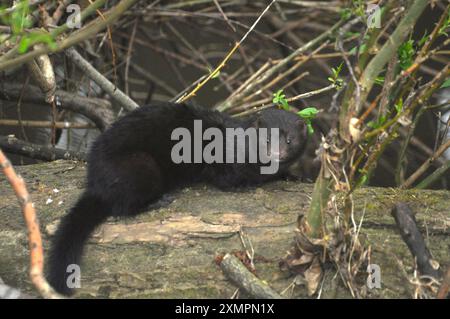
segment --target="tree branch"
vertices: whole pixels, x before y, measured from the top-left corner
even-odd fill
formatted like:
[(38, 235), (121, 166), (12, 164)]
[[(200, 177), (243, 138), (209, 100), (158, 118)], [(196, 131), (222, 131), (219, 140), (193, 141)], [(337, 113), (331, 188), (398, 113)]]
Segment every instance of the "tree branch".
[(84, 153), (65, 150), (59, 148), (55, 148), (48, 146), (40, 145), (20, 140), (12, 136), (4, 137), (6, 136), (0, 136), (0, 148), (7, 152), (24, 156), (31, 158), (36, 159), (47, 161), (53, 161), (58, 159), (62, 159), (69, 160), (67, 159), (78, 160), (86, 161), (86, 154)]
[[(90, 119), (102, 132), (115, 120), (115, 116), (110, 108), (110, 104), (107, 100), (96, 98), (91, 98), (85, 97), (72, 93), (61, 90), (57, 90), (55, 94), (61, 108), (75, 112), (83, 115)], [(39, 88), (35, 86), (28, 85), (26, 90), (22, 93), (22, 101), (42, 104), (45, 103), (45, 98)], [(21, 95), (22, 85), (11, 83), (2, 83), (0, 93), (4, 98), (8, 100), (12, 98), (19, 99)]]
[[(100, 17), (96, 19), (78, 31), (70, 35), (65, 39), (56, 43), (57, 45), (57, 49), (52, 51), (48, 46), (37, 48), (27, 53), (10, 59), (6, 59), (7, 56), (10, 57), (9, 53), (15, 49), (10, 50), (7, 54), (0, 58), (0, 71), (28, 62), (38, 56), (51, 52), (59, 52), (96, 35), (102, 30), (120, 17), (126, 10), (137, 2), (137, 0), (124, 0), (104, 14), (104, 19)], [(57, 30), (66, 31), (67, 29), (67, 23), (57, 29)], [(88, 7), (85, 11), (89, 8), (94, 9), (93, 5), (100, 1), (104, 2), (104, 0), (98, 0)]]
[(265, 283), (260, 280), (245, 267), (238, 258), (230, 254), (226, 254), (220, 264), (221, 267), (224, 273), (229, 277), (232, 282), (245, 292), (255, 298), (272, 299), (281, 299), (282, 297), (275, 291)]
[[(365, 69), (361, 77), (360, 82), (363, 91), (361, 101), (365, 101), (367, 96), (373, 85), (375, 80), (384, 67), (396, 52), (399, 47), (404, 41), (414, 26), (416, 21), (430, 2), (426, 0), (415, 0), (412, 4), (395, 30), (374, 58), (369, 63)], [(357, 106), (356, 112), (359, 111)]]
[(66, 56), (68, 56), (72, 62), (78, 66), (85, 74), (95, 82), (107, 93), (123, 107), (126, 111), (132, 111), (140, 106), (119, 89), (105, 77), (78, 53), (75, 48), (71, 47), (65, 51)]
[(30, 253), (30, 276), (31, 280), (41, 295), (45, 298), (50, 298), (52, 299), (61, 298), (63, 297), (56, 293), (46, 280), (43, 274), (44, 262), (42, 241), (39, 226), (38, 219), (36, 215), (35, 209), (30, 196), (26, 188), (26, 184), (21, 176), (17, 175), (12, 165), (0, 148), (0, 164), (6, 177), (14, 191), (19, 201), (20, 207), (21, 205), (28, 232), (28, 237)]

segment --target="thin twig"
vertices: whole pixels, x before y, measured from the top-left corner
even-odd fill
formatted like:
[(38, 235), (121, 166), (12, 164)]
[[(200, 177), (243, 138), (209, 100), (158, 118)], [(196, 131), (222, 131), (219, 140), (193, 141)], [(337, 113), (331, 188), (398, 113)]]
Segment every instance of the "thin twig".
[(177, 100), (177, 103), (181, 103), (184, 102), (195, 95), (209, 80), (220, 72), (220, 71), (226, 64), (236, 50), (245, 40), (250, 33), (255, 27), (258, 23), (262, 17), (276, 0), (272, 0), (269, 4), (263, 11), (256, 20), (251, 27), (241, 39), (239, 42), (237, 42), (217, 67), (201, 82), (189, 93), (187, 95), (183, 96)]
[(52, 128), (53, 126), (58, 129), (93, 129), (96, 127), (92, 125), (84, 123), (64, 122), (58, 121), (60, 122), (46, 121), (24, 120), (18, 121), (20, 120), (0, 119), (0, 125), (7, 126), (22, 126), (26, 127), (45, 128)]
[[(272, 98), (265, 99), (240, 106), (239, 110), (240, 109), (248, 109), (248, 110), (239, 114), (239, 116), (244, 116), (263, 109), (273, 107), (277, 105), (271, 102)], [(302, 99), (307, 98), (324, 93), (325, 92), (335, 89), (335, 84), (328, 85), (329, 86), (309, 92), (303, 93), (287, 99), (289, 103)], [(264, 104), (268, 102), (270, 104)]]
[(450, 139), (449, 139), (439, 147), (437, 151), (412, 174), (400, 187), (401, 189), (405, 189), (411, 187), (411, 186), (422, 174), (426, 172), (426, 171), (435, 160), (439, 157), (449, 148), (450, 148)]
[(86, 154), (78, 152), (66, 150), (49, 146), (42, 145), (26, 142), (18, 139), (13, 136), (0, 136), (0, 146), (5, 152), (9, 152), (13, 154), (17, 154), (31, 158), (36, 159), (47, 161), (53, 161), (58, 159), (73, 160), (86, 160)]
[(12, 165), (0, 148), (0, 164), (6, 177), (14, 191), (19, 201), (27, 227), (30, 253), (30, 270), (29, 272), (31, 280), (39, 292), (44, 298), (55, 299), (63, 298), (62, 296), (55, 292), (46, 280), (43, 273), (44, 263), (43, 249), (41, 235), (39, 229), (39, 224), (35, 209), (30, 196), (26, 188), (26, 184), (21, 176), (17, 175)]
[(64, 52), (71, 60), (75, 64), (90, 78), (94, 81), (106, 92), (123, 107), (126, 111), (132, 111), (140, 106), (135, 102), (128, 96), (120, 90), (112, 83), (106, 78), (77, 52), (75, 48), (71, 47)]

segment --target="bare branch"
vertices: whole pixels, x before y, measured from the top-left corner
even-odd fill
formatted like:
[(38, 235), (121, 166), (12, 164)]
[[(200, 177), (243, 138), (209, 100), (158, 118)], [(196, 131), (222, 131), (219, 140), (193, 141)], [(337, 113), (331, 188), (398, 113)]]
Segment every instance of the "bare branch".
[(86, 160), (86, 154), (72, 151), (70, 151), (43, 145), (35, 144), (18, 139), (13, 136), (0, 136), (0, 148), (7, 152), (24, 156), (31, 158), (47, 161), (53, 161), (59, 159)]
[(132, 111), (140, 106), (119, 89), (98, 71), (75, 50), (75, 48), (71, 47), (66, 50), (65, 53), (71, 60), (75, 64), (90, 78), (95, 82), (107, 93), (127, 111)]
[(30, 276), (31, 280), (41, 295), (45, 298), (58, 299), (62, 297), (53, 290), (46, 280), (43, 273), (44, 261), (42, 241), (39, 226), (38, 219), (36, 215), (35, 209), (30, 196), (26, 188), (26, 184), (21, 176), (17, 175), (11, 163), (0, 149), (0, 164), (6, 177), (14, 191), (19, 201), (20, 206), (21, 206), (28, 231), (28, 235), (30, 254)]

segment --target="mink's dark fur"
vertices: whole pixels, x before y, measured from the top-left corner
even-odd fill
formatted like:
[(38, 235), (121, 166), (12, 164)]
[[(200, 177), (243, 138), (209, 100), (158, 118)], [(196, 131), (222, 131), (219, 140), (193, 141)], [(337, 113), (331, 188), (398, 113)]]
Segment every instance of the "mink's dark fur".
[[(74, 206), (62, 220), (54, 237), (49, 258), (48, 281), (60, 293), (70, 295), (74, 290), (67, 287), (67, 265), (80, 263), (84, 245), (95, 228), (111, 216), (120, 217), (133, 216), (142, 212), (151, 204), (155, 203), (165, 194), (171, 190), (197, 182), (204, 182), (223, 189), (253, 185), (279, 178), (285, 175), (290, 164), (299, 158), (305, 147), (307, 135), (305, 123), (296, 114), (276, 109), (268, 109), (244, 118), (233, 118), (223, 113), (186, 105), (167, 103), (141, 107), (118, 120), (95, 141), (88, 155), (87, 187)], [(179, 127), (187, 128), (192, 134), (195, 119), (201, 119), (203, 131), (210, 127), (216, 127), (224, 133), (226, 128), (242, 128), (255, 127), (278, 128), (280, 133), (279, 148), (280, 165), (277, 173), (270, 175), (260, 175), (260, 164), (242, 163), (238, 164), (174, 163), (171, 158), (171, 149), (178, 141), (171, 140), (172, 131)]]

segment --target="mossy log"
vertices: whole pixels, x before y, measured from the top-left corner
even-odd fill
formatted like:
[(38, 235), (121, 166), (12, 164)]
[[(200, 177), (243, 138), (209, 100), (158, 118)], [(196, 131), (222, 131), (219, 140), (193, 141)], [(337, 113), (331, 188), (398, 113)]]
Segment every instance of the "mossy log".
[[(95, 298), (229, 298), (237, 289), (226, 278), (216, 263), (217, 257), (225, 253), (243, 250), (239, 230), (243, 231), (251, 241), (255, 254), (256, 274), (286, 298), (307, 298), (307, 290), (304, 286), (291, 284), (296, 281), (293, 276), (280, 270), (279, 262), (292, 246), (298, 216), (307, 210), (313, 185), (282, 181), (267, 184), (257, 188), (226, 192), (201, 185), (184, 189), (174, 193), (174, 201), (167, 206), (128, 220), (110, 220), (97, 230), (87, 245), (83, 264), (81, 286), (76, 297)], [(419, 227), (435, 260), (444, 268), (450, 265), (450, 191), (402, 191), (391, 188), (364, 188), (355, 193), (355, 217), (358, 223), (364, 211), (361, 233), (366, 237), (365, 243), (372, 246), (371, 262), (381, 266), (381, 289), (368, 290), (368, 298), (410, 298), (413, 290), (407, 278), (413, 276), (414, 264), (410, 252), (398, 233), (390, 211), (394, 203), (401, 201), (409, 203), (415, 212)], [(84, 188), (85, 166), (82, 162), (57, 161), (16, 168), (26, 181), (37, 211), (46, 251), (57, 221), (73, 204)], [(36, 294), (28, 277), (28, 246), (25, 226), (18, 202), (4, 176), (0, 175), (0, 277), (5, 283), (31, 295)], [(326, 272), (321, 298), (347, 298), (351, 296), (334, 269)]]

